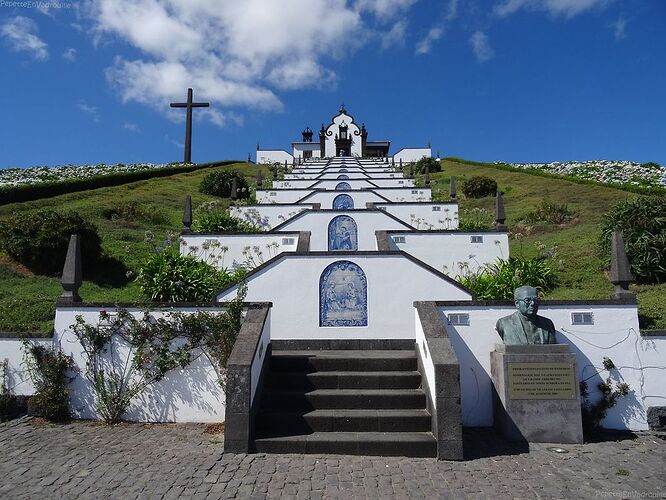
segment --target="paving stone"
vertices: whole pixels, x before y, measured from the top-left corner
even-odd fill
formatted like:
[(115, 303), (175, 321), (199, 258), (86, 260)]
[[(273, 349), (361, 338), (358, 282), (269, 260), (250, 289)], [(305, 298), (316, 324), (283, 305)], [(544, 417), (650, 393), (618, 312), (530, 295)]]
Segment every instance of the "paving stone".
[[(666, 495), (666, 440), (658, 433), (638, 433), (636, 438), (566, 446), (567, 454), (555, 454), (545, 445), (532, 445), (528, 451), (502, 440), (490, 430), (470, 429), (465, 431), (466, 461), (447, 462), (431, 459), (294, 455), (220, 455), (220, 444), (212, 442), (202, 425), (123, 425), (107, 427), (85, 422), (75, 422), (65, 425), (38, 425), (29, 418), (0, 425), (3, 452), (0, 458), (0, 495), (1, 499), (38, 498), (165, 498), (340, 498), (347, 500), (358, 498), (591, 498), (656, 498)], [(629, 475), (617, 474), (619, 470), (628, 471)]]

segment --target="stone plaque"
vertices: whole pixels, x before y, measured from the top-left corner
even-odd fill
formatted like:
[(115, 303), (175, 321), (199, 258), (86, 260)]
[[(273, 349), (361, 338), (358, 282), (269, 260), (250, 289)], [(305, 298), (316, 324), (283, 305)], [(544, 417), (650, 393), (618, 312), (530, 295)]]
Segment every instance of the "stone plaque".
[(575, 399), (577, 395), (574, 369), (574, 365), (567, 363), (508, 363), (509, 398), (516, 400), (521, 400)]

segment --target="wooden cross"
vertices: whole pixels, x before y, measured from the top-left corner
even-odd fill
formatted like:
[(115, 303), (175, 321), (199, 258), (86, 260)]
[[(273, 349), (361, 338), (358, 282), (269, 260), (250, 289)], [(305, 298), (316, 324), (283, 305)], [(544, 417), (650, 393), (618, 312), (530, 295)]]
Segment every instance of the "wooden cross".
[(192, 126), (192, 109), (196, 107), (209, 107), (209, 102), (193, 102), (193, 92), (192, 88), (188, 88), (187, 97), (187, 102), (183, 103), (172, 103), (169, 105), (173, 108), (186, 108), (186, 129), (185, 140), (184, 159), (184, 163), (191, 163), (191, 148)]

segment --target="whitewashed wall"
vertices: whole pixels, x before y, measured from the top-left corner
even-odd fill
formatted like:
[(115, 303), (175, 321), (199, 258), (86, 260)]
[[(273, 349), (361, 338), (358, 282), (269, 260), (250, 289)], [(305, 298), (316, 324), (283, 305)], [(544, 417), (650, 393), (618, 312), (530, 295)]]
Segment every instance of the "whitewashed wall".
[[(151, 386), (133, 402), (125, 417), (128, 421), (162, 422), (223, 422), (225, 408), (224, 393), (219, 383), (215, 371), (205, 356), (198, 356), (194, 362), (184, 369), (176, 369), (168, 372), (164, 379)], [(100, 307), (80, 307), (57, 308), (55, 326), (56, 335), (63, 351), (67, 354), (71, 354), (81, 374), (74, 379), (70, 385), (70, 406), (74, 418), (97, 418), (94, 406), (94, 394), (90, 383), (85, 377), (86, 358), (76, 336), (70, 328), (76, 321), (76, 316), (80, 315), (90, 324), (98, 324)], [(119, 361), (124, 361), (129, 351), (127, 343), (118, 337), (114, 337), (114, 351)], [(185, 314), (207, 309), (203, 308), (180, 308), (176, 310)], [(134, 316), (143, 315), (144, 308), (127, 308)], [(156, 317), (160, 317), (165, 313), (156, 311), (151, 314)], [(221, 308), (208, 308), (210, 312), (220, 312)], [(108, 313), (113, 313), (116, 309), (104, 307)]]
[[(506, 259), (509, 255), (508, 233), (481, 232), (479, 233), (465, 232), (392, 232), (389, 236), (389, 242), (391, 249), (402, 250), (412, 255), (438, 270), (454, 278), (464, 273), (461, 264), (465, 266), (466, 272), (475, 272), (482, 266), (496, 262), (498, 258)], [(471, 236), (479, 236), (483, 239), (481, 243), (471, 243)], [(396, 243), (396, 238), (405, 240)]]
[(358, 250), (365, 251), (377, 251), (377, 243), (375, 235), (376, 230), (406, 229), (406, 225), (392, 218), (380, 211), (363, 211), (359, 210), (341, 211), (315, 211), (307, 212), (291, 220), (279, 228), (283, 231), (311, 231), (310, 251), (328, 251), (328, 226), (331, 220), (340, 215), (347, 215), (353, 218), (357, 225), (358, 231)]
[(372, 183), (381, 188), (409, 187), (414, 187), (415, 183), (414, 179), (405, 178), (401, 177), (397, 177), (397, 173), (395, 178), (387, 179), (371, 179)]
[(311, 142), (313, 143), (301, 144), (303, 143), (293, 144), (293, 157), (295, 158), (304, 157), (304, 151), (312, 151), (312, 158), (320, 158), (321, 154), (319, 142)]
[(378, 188), (372, 190), (392, 202), (431, 202), (431, 192), (430, 188)]
[(293, 160), (293, 156), (286, 151), (282, 150), (256, 150), (256, 163), (261, 164), (275, 163), (279, 163), (284, 164), (285, 160), (289, 164), (291, 164)]
[(388, 212), (411, 225), (417, 229), (425, 230), (454, 229), (458, 229), (458, 205), (453, 203), (376, 203), (375, 207)]
[(291, 204), (295, 203), (303, 198), (312, 192), (310, 189), (273, 189), (269, 190), (256, 190), (256, 199), (258, 203), (268, 203)]
[[(604, 357), (609, 357), (617, 366), (620, 380), (630, 384), (631, 394), (619, 399), (616, 407), (610, 409), (602, 425), (606, 428), (640, 430), (647, 429), (646, 412), (648, 406), (663, 406), (666, 398), (666, 386), (663, 382), (666, 368), (666, 337), (640, 337), (636, 305), (550, 305), (542, 304), (538, 313), (552, 320), (557, 331), (557, 342), (569, 344), (577, 359), (577, 367), (580, 380), (587, 379), (591, 396), (598, 400), (600, 395), (595, 386), (603, 380), (594, 374), (601, 370)], [(462, 396), (463, 426), (487, 426), (492, 424), (492, 389), (489, 352), (502, 340), (494, 329), (498, 318), (511, 314), (516, 310), (513, 306), (464, 307), (442, 306), (438, 309), (443, 318), (449, 313), (468, 313), (470, 317), (470, 326), (448, 326), (449, 335), (460, 362), (460, 373)], [(570, 312), (593, 312), (594, 326), (572, 325)], [(601, 375), (604, 379), (609, 375), (604, 371)]]
[(248, 221), (261, 227), (264, 229), (269, 230), (281, 224), (292, 217), (303, 211), (310, 210), (313, 208), (311, 204), (266, 204), (260, 205), (230, 207), (229, 211), (232, 216)]
[(333, 200), (340, 194), (347, 194), (354, 200), (354, 209), (367, 209), (366, 203), (385, 203), (387, 201), (373, 191), (367, 190), (365, 191), (316, 191), (302, 201), (309, 203), (319, 203), (322, 209), (332, 209)]
[(335, 190), (335, 188), (339, 183), (344, 182), (348, 183), (351, 187), (352, 190), (367, 189), (376, 187), (368, 180), (362, 179), (353, 180), (349, 179), (350, 180), (319, 180), (315, 187), (318, 189), (331, 190)]
[[(0, 338), (0, 361), (8, 360), (6, 382), (9, 392), (14, 395), (23, 396), (35, 394), (35, 388), (24, 363), (25, 353), (21, 339), (15, 338)], [(51, 337), (46, 339), (29, 339), (31, 343), (47, 346), (52, 346), (54, 341)]]
[(419, 160), (424, 157), (432, 157), (431, 148), (403, 148), (397, 152), (393, 155), (393, 159), (397, 165), (401, 159), (403, 163), (408, 163), (415, 162)]
[(325, 151), (325, 157), (334, 157), (336, 154), (335, 137), (339, 132), (339, 125), (344, 122), (348, 127), (348, 137), (352, 138), (351, 150), (348, 156), (361, 156), (362, 150), (361, 139), (360, 135), (355, 135), (355, 133), (360, 131), (358, 126), (353, 122), (353, 118), (349, 115), (345, 113), (341, 113), (333, 118), (331, 124), (326, 128)]
[[(269, 301), (273, 302), (271, 335), (273, 339), (415, 339), (413, 304), (414, 300), (431, 300), (435, 297), (449, 297), (453, 300), (470, 300), (469, 294), (438, 275), (418, 265), (402, 255), (327, 255), (291, 256), (285, 254), (269, 266), (248, 277), (248, 301)], [(319, 327), (319, 276), (329, 264), (341, 260), (351, 261), (362, 268), (367, 278), (368, 288), (368, 327)], [(226, 300), (235, 296), (235, 287), (218, 295), (217, 300)]]
[(181, 235), (181, 241), (186, 242), (179, 247), (182, 255), (190, 255), (209, 263), (220, 269), (224, 268), (255, 267), (283, 252), (296, 252), (300, 233), (281, 233), (266, 233), (208, 234), (201, 235), (197, 234)]
[(272, 189), (276, 190), (281, 189), (306, 189), (311, 187), (319, 181), (315, 178), (309, 178), (307, 179), (288, 179), (272, 181)]

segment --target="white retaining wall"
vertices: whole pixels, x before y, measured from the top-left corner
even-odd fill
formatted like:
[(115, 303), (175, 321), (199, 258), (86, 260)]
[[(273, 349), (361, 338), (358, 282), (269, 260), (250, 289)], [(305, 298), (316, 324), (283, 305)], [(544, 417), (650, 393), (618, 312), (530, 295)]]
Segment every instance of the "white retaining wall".
[(431, 195), (431, 188), (407, 188), (393, 189), (389, 188), (387, 189), (378, 188), (372, 190), (392, 202), (429, 202), (432, 200)]
[[(494, 263), (499, 258), (507, 259), (509, 255), (508, 233), (482, 232), (478, 233), (466, 232), (392, 232), (388, 237), (391, 249), (400, 250), (407, 252), (443, 273), (455, 278), (467, 272), (475, 272), (484, 265)], [(471, 243), (472, 236), (483, 238), (481, 243)], [(400, 240), (404, 239), (404, 243)]]
[(190, 255), (215, 266), (219, 269), (226, 268), (255, 267), (283, 252), (296, 252), (299, 238), (299, 233), (239, 233), (237, 234), (189, 234), (181, 235), (181, 239), (185, 244), (181, 244), (180, 249), (182, 255)]
[(400, 150), (393, 155), (393, 159), (397, 165), (401, 159), (403, 163), (408, 163), (415, 162), (419, 160), (424, 157), (432, 157), (431, 148), (404, 148)]
[(263, 204), (275, 203), (282, 204), (293, 204), (312, 192), (312, 189), (284, 189), (282, 190), (274, 189), (268, 190), (256, 190), (256, 199), (258, 203)]
[(290, 166), (293, 161), (293, 156), (285, 150), (257, 150), (255, 159), (256, 163), (261, 164), (268, 164), (277, 163), (284, 164), (285, 160)]
[[(225, 407), (224, 393), (212, 366), (205, 356), (195, 353), (198, 357), (184, 369), (177, 368), (167, 373), (164, 379), (152, 385), (134, 401), (124, 418), (131, 421), (160, 422), (224, 422)], [(97, 418), (94, 406), (94, 393), (90, 383), (85, 376), (86, 362), (82, 347), (73, 331), (69, 327), (76, 322), (76, 316), (80, 315), (90, 324), (98, 324), (100, 307), (79, 306), (70, 308), (59, 308), (56, 312), (55, 329), (57, 338), (63, 351), (67, 354), (71, 354), (81, 373), (70, 383), (70, 406), (74, 418)], [(114, 336), (113, 341), (115, 359), (119, 363), (125, 362), (129, 351), (128, 344), (118, 336)], [(207, 310), (211, 312), (221, 312), (220, 308), (179, 308), (176, 312), (192, 313), (198, 310)], [(144, 308), (132, 307), (127, 310), (137, 317), (143, 314)], [(151, 314), (155, 317), (160, 317), (166, 312), (156, 311)], [(113, 313), (115, 308), (103, 308), (109, 313)]]
[(331, 220), (340, 215), (348, 215), (354, 220), (357, 226), (358, 250), (364, 251), (377, 250), (377, 243), (375, 235), (376, 230), (406, 229), (406, 225), (379, 211), (363, 211), (359, 210), (339, 211), (312, 211), (304, 213), (280, 227), (280, 231), (311, 231), (310, 251), (328, 251), (328, 227)]
[[(635, 305), (543, 305), (539, 308), (539, 314), (552, 320), (557, 331), (557, 342), (569, 344), (576, 355), (579, 380), (587, 380), (591, 396), (595, 399), (601, 397), (596, 385), (608, 377), (608, 372), (601, 372), (604, 357), (609, 357), (619, 370), (613, 372), (613, 380), (627, 382), (630, 387), (630, 394), (619, 399), (616, 407), (610, 409), (602, 424), (605, 428), (640, 430), (647, 429), (646, 414), (648, 406), (663, 406), (666, 399), (666, 386), (663, 382), (666, 371), (666, 337), (643, 337), (639, 335), (637, 309)], [(460, 378), (462, 397), (463, 426), (489, 426), (493, 423), (492, 402), (492, 385), (490, 371), (490, 352), (501, 340), (495, 329), (496, 321), (501, 317), (511, 314), (516, 310), (513, 306), (462, 307), (452, 306), (440, 306), (439, 311), (443, 318), (452, 313), (469, 313), (469, 326), (446, 326), (460, 363)], [(593, 312), (594, 325), (572, 325), (571, 312)]]
[(417, 229), (425, 230), (458, 229), (458, 204), (452, 203), (375, 203), (376, 208), (386, 211), (411, 225)]
[(354, 200), (354, 209), (367, 209), (366, 203), (385, 203), (387, 201), (373, 191), (367, 190), (363, 191), (319, 191), (315, 192), (303, 201), (307, 203), (319, 203), (322, 209), (332, 209), (333, 200), (340, 194), (347, 194)]
[[(438, 275), (418, 265), (402, 255), (330, 255), (290, 256), (285, 254), (269, 266), (248, 277), (248, 301), (272, 301), (272, 339), (415, 339), (414, 324), (413, 300), (431, 300), (435, 297), (450, 297), (454, 300), (471, 300), (471, 295)], [(368, 288), (368, 327), (319, 327), (319, 287), (320, 275), (329, 264), (342, 260), (350, 261), (360, 266), (366, 275)], [(227, 300), (235, 296), (235, 286), (219, 295), (216, 300)]]
[[(20, 396), (31, 395), (35, 393), (35, 388), (24, 363), (25, 353), (21, 339), (17, 338), (0, 338), (0, 361), (8, 360), (6, 382), (9, 393)], [(32, 343), (48, 346), (53, 345), (53, 338), (35, 338), (28, 340)]]
[(248, 221), (266, 230), (270, 230), (286, 221), (301, 212), (312, 209), (312, 204), (267, 204), (263, 205), (258, 205), (230, 207), (229, 211), (232, 216)]

